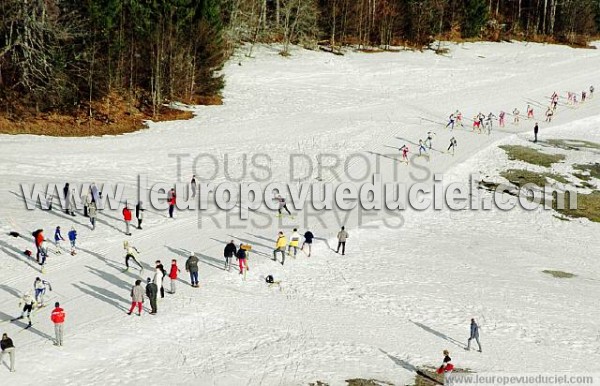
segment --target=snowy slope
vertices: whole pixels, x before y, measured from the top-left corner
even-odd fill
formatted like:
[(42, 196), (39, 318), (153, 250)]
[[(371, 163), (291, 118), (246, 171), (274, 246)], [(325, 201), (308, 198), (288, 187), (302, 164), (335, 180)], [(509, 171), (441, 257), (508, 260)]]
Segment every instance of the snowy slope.
[[(531, 121), (483, 136), (459, 129), (450, 134), (439, 125), (458, 107), (469, 118), (478, 112), (524, 110), (530, 100), (544, 106), (552, 92), (581, 91), (600, 78), (600, 53), (550, 45), (480, 43), (451, 46), (451, 58), (424, 53), (349, 54), (343, 57), (298, 50), (289, 60), (280, 57), (274, 48), (264, 47), (251, 59), (241, 53), (226, 66), (225, 105), (197, 108), (197, 117), (189, 121), (152, 124), (149, 130), (117, 137), (66, 139), (28, 136), (0, 137), (0, 193), (4, 204), (0, 210), (0, 321), (18, 315), (18, 295), (29, 289), (39, 270), (19, 253), (32, 245), (29, 240), (9, 238), (6, 233), (14, 229), (28, 236), (32, 230), (43, 227), (48, 238), (57, 224), (66, 231), (74, 223), (80, 234), (80, 254), (51, 256), (45, 277), (55, 286), (50, 300), (60, 300), (67, 312), (65, 347), (53, 348), (49, 306), (35, 314), (34, 327), (24, 332), (20, 324), (0, 323), (17, 344), (17, 373), (6, 375), (14, 384), (135, 385), (153, 382), (231, 385), (298, 385), (317, 380), (338, 384), (351, 377), (377, 378), (403, 385), (412, 379), (411, 365), (436, 364), (444, 347), (453, 351), (456, 365), (477, 370), (557, 370), (587, 371), (596, 367), (600, 346), (597, 328), (598, 312), (593, 303), (598, 293), (596, 252), (598, 226), (585, 221), (557, 222), (549, 212), (406, 212), (402, 229), (351, 229), (347, 256), (342, 257), (329, 250), (340, 225), (356, 226), (357, 216), (341, 222), (332, 213), (322, 223), (307, 221), (319, 239), (310, 259), (303, 255), (282, 267), (268, 260), (280, 225), (235, 228), (200, 222), (196, 212), (178, 212), (176, 221), (168, 219), (165, 212), (147, 211), (144, 229), (131, 237), (148, 269), (154, 260), (177, 258), (181, 268), (190, 250), (201, 256), (200, 289), (186, 287), (184, 273), (177, 294), (160, 302), (158, 316), (128, 317), (129, 291), (138, 273), (124, 273), (120, 212), (100, 213), (98, 229), (91, 233), (82, 215), (71, 219), (58, 212), (25, 211), (19, 183), (107, 182), (128, 184), (128, 198), (134, 200), (137, 174), (147, 174), (151, 182), (176, 182), (175, 152), (193, 154), (182, 163), (182, 181), (192, 175), (191, 158), (200, 152), (231, 156), (230, 174), (240, 175), (242, 154), (268, 153), (272, 157), (273, 181), (288, 181), (288, 154), (299, 151), (312, 157), (323, 152), (344, 156), (358, 152), (380, 162), (385, 180), (391, 180), (394, 160), (385, 156), (406, 142), (410, 147), (432, 129), (437, 132), (433, 147), (442, 149), (453, 134), (460, 144), (455, 156), (434, 152), (426, 165), (432, 172), (446, 172), (445, 181), (464, 181), (468, 172), (494, 173), (507, 162), (492, 144), (520, 142), (530, 137)], [(561, 107), (551, 127), (542, 124), (542, 134), (599, 141), (600, 105), (598, 97), (577, 108)], [(248, 278), (220, 269), (223, 244), (232, 238), (255, 245)], [(453, 340), (465, 341), (471, 316), (481, 321), (484, 354), (463, 352)], [(540, 270), (556, 268), (580, 275), (565, 282), (541, 275)], [(266, 287), (261, 278), (269, 273), (283, 280), (282, 289)], [(398, 180), (409, 180), (412, 166), (399, 169)], [(197, 175), (210, 175), (210, 164), (200, 162)], [(287, 234), (293, 225), (306, 226), (301, 220), (284, 222)], [(361, 175), (361, 165), (352, 163), (349, 171)], [(378, 225), (385, 215), (362, 222)], [(223, 169), (214, 181), (224, 181)]]

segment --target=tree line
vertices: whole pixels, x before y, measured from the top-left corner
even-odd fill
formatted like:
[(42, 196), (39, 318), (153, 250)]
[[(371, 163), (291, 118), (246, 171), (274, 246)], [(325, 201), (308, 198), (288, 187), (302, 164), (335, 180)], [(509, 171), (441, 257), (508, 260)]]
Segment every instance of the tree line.
[(319, 43), (334, 51), (345, 45), (364, 47), (388, 47), (392, 45), (426, 46), (436, 39), (490, 39), (520, 38), (526, 40), (545, 40), (575, 44), (584, 42), (600, 30), (600, 0), (0, 0), (0, 113), (59, 111), (63, 112), (84, 111), (93, 117), (93, 103), (113, 93), (125, 96), (141, 109), (148, 109), (157, 114), (162, 104), (172, 100), (197, 101), (197, 97), (217, 95), (225, 83), (219, 71), (229, 55), (241, 42), (250, 43), (249, 56), (255, 43), (281, 42), (283, 55), (288, 55), (291, 43), (315, 48)]

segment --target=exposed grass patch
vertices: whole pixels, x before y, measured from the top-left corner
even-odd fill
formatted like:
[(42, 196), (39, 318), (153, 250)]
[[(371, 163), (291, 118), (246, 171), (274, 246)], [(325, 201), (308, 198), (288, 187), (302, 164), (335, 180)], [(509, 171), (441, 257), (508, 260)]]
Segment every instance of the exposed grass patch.
[(545, 141), (547, 143), (556, 147), (568, 150), (580, 150), (583, 148), (592, 149), (596, 149), (600, 150), (600, 144), (594, 142), (582, 140), (570, 139), (550, 139)]
[(583, 181), (589, 181), (591, 180), (591, 176), (580, 173), (573, 173), (573, 176)]
[(586, 218), (593, 222), (600, 222), (600, 191), (595, 190), (590, 194), (577, 194), (577, 209), (568, 208), (568, 204), (564, 209), (560, 209), (553, 205), (553, 208), (558, 212), (566, 216), (573, 218)]
[(549, 154), (541, 152), (540, 151), (526, 146), (514, 145), (503, 145), (499, 147), (507, 153), (509, 160), (517, 160), (545, 167), (550, 167), (554, 163), (559, 162), (565, 159), (565, 155), (559, 154)]
[(576, 276), (575, 274), (570, 273), (562, 271), (552, 270), (545, 270), (541, 272), (551, 275), (555, 278), (572, 278)]
[[(443, 384), (444, 380), (443, 374), (439, 374), (432, 368), (419, 368), (415, 380), (414, 386), (438, 386), (439, 384)], [(454, 368), (453, 373), (470, 373), (471, 371), (467, 369)], [(432, 380), (438, 381), (436, 382)]]
[(570, 182), (566, 178), (560, 174), (545, 172), (534, 172), (526, 170), (520, 169), (510, 169), (500, 173), (502, 177), (506, 178), (510, 182), (519, 187), (531, 182), (541, 188), (548, 184), (550, 179), (566, 184)]
[(350, 379), (346, 380), (348, 386), (392, 386), (395, 384), (387, 382), (373, 379), (362, 379), (356, 378), (358, 379)]
[(582, 178), (576, 175), (576, 177), (586, 181), (589, 181), (590, 177), (600, 179), (600, 163), (596, 163), (592, 164), (577, 164), (573, 165), (573, 169), (579, 170), (583, 172), (587, 172), (587, 174), (579, 174), (579, 175), (587, 177), (587, 179)]

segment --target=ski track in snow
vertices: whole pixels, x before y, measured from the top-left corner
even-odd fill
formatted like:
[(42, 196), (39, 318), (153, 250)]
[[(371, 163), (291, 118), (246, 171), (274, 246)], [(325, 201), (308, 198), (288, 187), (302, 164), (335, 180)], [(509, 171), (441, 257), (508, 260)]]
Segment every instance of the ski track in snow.
[[(99, 212), (97, 230), (91, 233), (83, 216), (72, 218), (59, 212), (25, 211), (18, 183), (126, 183), (128, 199), (134, 200), (137, 174), (147, 174), (150, 182), (175, 182), (176, 160), (167, 154), (209, 152), (221, 159), (229, 153), (231, 176), (240, 176), (242, 154), (267, 153), (272, 157), (273, 181), (288, 181), (287, 154), (300, 151), (312, 158), (324, 152), (346, 156), (357, 152), (379, 162), (384, 181), (392, 181), (399, 147), (406, 143), (411, 147), (430, 130), (436, 131), (433, 149), (444, 151), (452, 135), (459, 141), (456, 156), (434, 151), (429, 160), (416, 159), (434, 172), (444, 172), (444, 182), (466, 181), (470, 172), (492, 175), (512, 164), (496, 144), (529, 142), (533, 123), (527, 120), (483, 136), (458, 128), (451, 133), (443, 128), (448, 115), (459, 107), (466, 119), (478, 112), (524, 110), (529, 100), (546, 105), (550, 93), (586, 90), (600, 75), (599, 52), (536, 44), (477, 44), (451, 45), (451, 58), (425, 53), (348, 54), (343, 57), (297, 50), (291, 58), (282, 59), (272, 47), (262, 47), (251, 60), (240, 53), (225, 67), (227, 83), (224, 106), (199, 107), (193, 120), (151, 124), (149, 130), (121, 136), (83, 139), (0, 135), (0, 191), (4, 204), (0, 211), (0, 321), (19, 315), (18, 298), (40, 273), (37, 265), (21, 253), (32, 248), (31, 231), (41, 227), (50, 239), (57, 224), (66, 232), (73, 223), (79, 232), (78, 255), (50, 255), (45, 276), (56, 290), (47, 295), (48, 304), (59, 300), (67, 312), (64, 348), (52, 346), (51, 306), (34, 313), (34, 327), (25, 331), (16, 322), (0, 324), (17, 345), (17, 373), (1, 375), (15, 385), (87, 385), (146, 384), (159, 379), (167, 384), (262, 385), (304, 385), (318, 379), (338, 386), (351, 377), (374, 378), (402, 384), (412, 381), (414, 366), (437, 365), (443, 349), (450, 349), (456, 366), (481, 371), (594, 371), (600, 355), (599, 312), (594, 301), (599, 293), (598, 225), (583, 220), (557, 221), (550, 211), (406, 211), (402, 229), (355, 228), (358, 220), (352, 215), (346, 223), (350, 232), (346, 257), (331, 251), (339, 225), (334, 214), (325, 217), (326, 229), (315, 221), (309, 225), (317, 237), (312, 256), (287, 257), (285, 267), (269, 261), (279, 223), (263, 229), (220, 229), (210, 222), (199, 223), (197, 212), (177, 212), (173, 221), (162, 212), (146, 211), (143, 231), (134, 230), (130, 241), (140, 250), (145, 272), (123, 272), (123, 227), (120, 212)], [(130, 289), (135, 279), (150, 276), (152, 261), (176, 258), (181, 269), (190, 250), (200, 257), (200, 289), (190, 289), (183, 271), (176, 294), (159, 301), (159, 315), (127, 316)], [(576, 108), (561, 106), (551, 126), (541, 122), (541, 138), (579, 138), (600, 142), (600, 104), (597, 97)], [(222, 248), (230, 238), (254, 244), (247, 280), (220, 267)], [(480, 322), (483, 353), (464, 351), (471, 316)], [(565, 173), (571, 163), (599, 160), (592, 150), (568, 153), (567, 163), (554, 165), (552, 170)], [(579, 275), (571, 280), (557, 280), (540, 272), (545, 269), (559, 269)], [(356, 158), (346, 167), (355, 177), (370, 171)], [(415, 166), (399, 164), (396, 179), (408, 181)], [(182, 162), (183, 181), (192, 175), (191, 156)], [(262, 280), (269, 273), (283, 283), (268, 288)], [(198, 173), (210, 173), (210, 162), (198, 162)], [(13, 229), (25, 236), (16, 240), (6, 235)], [(295, 221), (283, 218), (287, 234)], [(381, 224), (381, 217), (365, 220), (371, 225)], [(324, 181), (336, 181), (330, 172), (322, 176)], [(225, 181), (222, 169), (214, 181)], [(535, 105), (538, 117), (545, 112)]]

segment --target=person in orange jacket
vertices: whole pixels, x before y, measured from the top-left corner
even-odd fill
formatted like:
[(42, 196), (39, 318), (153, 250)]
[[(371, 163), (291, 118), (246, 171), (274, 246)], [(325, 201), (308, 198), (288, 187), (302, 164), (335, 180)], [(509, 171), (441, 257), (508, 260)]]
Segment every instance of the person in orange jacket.
[(60, 306), (59, 302), (55, 302), (55, 307), (51, 314), (51, 320), (54, 324), (55, 330), (55, 335), (56, 339), (55, 344), (57, 346), (63, 346), (63, 335), (64, 331), (63, 324), (64, 326), (65, 316), (66, 316), (64, 310)]
[(172, 259), (172, 262), (169, 274), (171, 291), (170, 289), (170, 294), (175, 294), (176, 290), (176, 285), (175, 283), (177, 279), (180, 269), (178, 268), (176, 259)]
[(132, 214), (130, 209), (129, 209), (127, 205), (123, 208), (122, 215), (123, 213), (123, 218), (125, 222), (125, 234), (129, 236), (131, 235), (130, 230), (130, 223), (132, 218)]

